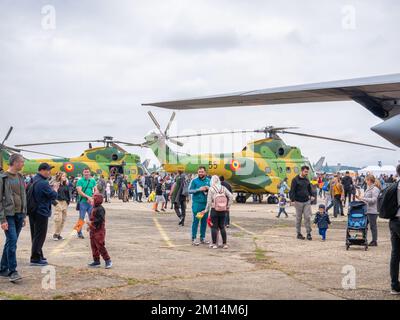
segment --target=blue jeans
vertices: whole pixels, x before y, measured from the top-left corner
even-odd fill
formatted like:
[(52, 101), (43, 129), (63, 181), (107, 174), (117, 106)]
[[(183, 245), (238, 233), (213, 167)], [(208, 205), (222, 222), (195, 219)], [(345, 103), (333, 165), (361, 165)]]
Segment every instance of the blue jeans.
[[(90, 220), (90, 216), (93, 209), (92, 205), (86, 202), (82, 202), (80, 203), (79, 218), (81, 220), (85, 220), (86, 214), (88, 215), (88, 216)], [(77, 234), (82, 235), (82, 230)]]
[(17, 265), (16, 255), (17, 245), (18, 238), (23, 226), (24, 218), (24, 214), (19, 213), (12, 216), (6, 217), (8, 225), (8, 229), (5, 233), (6, 237), (6, 241), (4, 247), (1, 262), (1, 271), (9, 271), (9, 273), (16, 271)]
[(319, 234), (322, 236), (322, 240), (326, 240), (326, 236), (327, 228), (319, 228)]
[(193, 215), (192, 232), (192, 240), (195, 240), (197, 237), (198, 227), (200, 222), (200, 240), (204, 240), (206, 236), (207, 224), (208, 213), (207, 212), (201, 220), (201, 222), (196, 216), (198, 213), (203, 211), (206, 207), (206, 203), (196, 203), (194, 202), (192, 206)]

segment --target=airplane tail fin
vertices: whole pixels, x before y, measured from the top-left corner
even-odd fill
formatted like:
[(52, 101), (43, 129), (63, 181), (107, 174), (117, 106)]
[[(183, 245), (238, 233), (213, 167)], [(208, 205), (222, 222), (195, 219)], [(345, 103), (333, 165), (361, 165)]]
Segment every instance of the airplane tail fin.
[(318, 161), (314, 166), (314, 170), (317, 171), (317, 172), (322, 170), (323, 166), (324, 163), (326, 158), (325, 157), (321, 157)]

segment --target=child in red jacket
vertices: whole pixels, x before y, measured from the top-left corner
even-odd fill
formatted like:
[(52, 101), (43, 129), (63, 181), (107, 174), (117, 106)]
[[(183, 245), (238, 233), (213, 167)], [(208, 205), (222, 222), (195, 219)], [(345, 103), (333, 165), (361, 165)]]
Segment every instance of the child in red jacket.
[(92, 268), (100, 267), (100, 256), (102, 256), (105, 261), (105, 265), (106, 269), (110, 269), (112, 266), (112, 262), (108, 253), (105, 247), (105, 236), (106, 232), (105, 225), (105, 215), (106, 213), (104, 207), (102, 206), (103, 200), (103, 196), (100, 194), (96, 194), (94, 197), (94, 207), (91, 214), (90, 219), (88, 230), (90, 234), (91, 247), (93, 256), (93, 262), (89, 264), (89, 267), (94, 267)]

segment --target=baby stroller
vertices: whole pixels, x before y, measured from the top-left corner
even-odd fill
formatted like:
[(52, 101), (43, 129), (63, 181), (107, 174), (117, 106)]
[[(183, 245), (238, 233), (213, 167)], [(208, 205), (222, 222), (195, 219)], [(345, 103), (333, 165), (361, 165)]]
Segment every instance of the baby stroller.
[(350, 246), (356, 245), (365, 247), (365, 251), (369, 250), (368, 249), (367, 233), (368, 227), (368, 219), (366, 214), (367, 210), (367, 205), (363, 202), (357, 201), (355, 202), (351, 202), (349, 206), (348, 221), (347, 229), (346, 234), (346, 250), (349, 250)]

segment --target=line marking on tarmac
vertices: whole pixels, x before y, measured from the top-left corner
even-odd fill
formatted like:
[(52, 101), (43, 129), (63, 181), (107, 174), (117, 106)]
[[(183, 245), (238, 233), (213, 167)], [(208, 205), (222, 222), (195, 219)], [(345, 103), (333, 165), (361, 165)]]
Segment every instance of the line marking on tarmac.
[(76, 232), (77, 231), (73, 230), (68, 237), (64, 240), (63, 240), (61, 244), (54, 249), (51, 253), (51, 255), (54, 255), (59, 253), (70, 243), (74, 236), (75, 236)]
[(175, 247), (174, 245), (166, 233), (164, 229), (161, 225), (156, 217), (153, 217), (153, 220), (159, 232), (169, 248), (171, 248)]
[(249, 234), (254, 236), (256, 235), (255, 233), (248, 230), (244, 228), (236, 223), (233, 223), (231, 224), (243, 231)]

